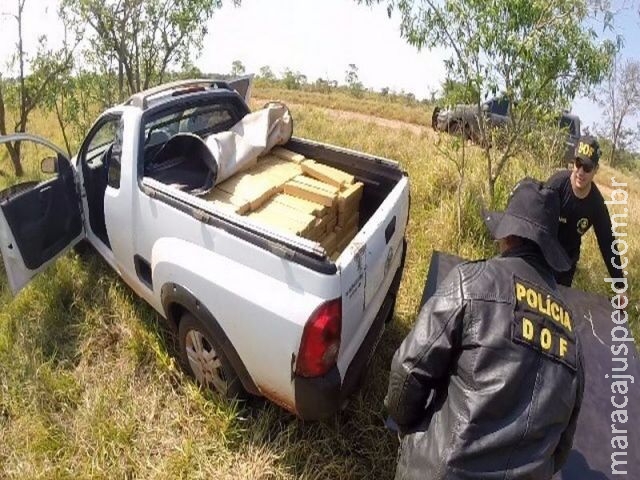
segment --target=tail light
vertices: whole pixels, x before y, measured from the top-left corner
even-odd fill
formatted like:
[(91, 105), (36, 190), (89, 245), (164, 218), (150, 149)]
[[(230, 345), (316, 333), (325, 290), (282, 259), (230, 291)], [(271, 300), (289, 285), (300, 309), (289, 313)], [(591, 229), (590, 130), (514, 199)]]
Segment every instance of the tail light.
[(324, 303), (316, 309), (305, 325), (300, 345), (296, 367), (296, 374), (305, 377), (315, 377), (324, 375), (335, 365), (340, 346), (341, 335), (342, 311), (341, 298)]

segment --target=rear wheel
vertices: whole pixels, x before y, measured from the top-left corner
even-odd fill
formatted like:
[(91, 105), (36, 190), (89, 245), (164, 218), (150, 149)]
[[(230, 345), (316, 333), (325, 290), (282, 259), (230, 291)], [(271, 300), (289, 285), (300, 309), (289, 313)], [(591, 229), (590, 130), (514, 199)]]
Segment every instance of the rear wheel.
[(79, 242), (73, 247), (74, 252), (79, 256), (81, 260), (87, 260), (97, 252), (92, 245), (85, 239), (84, 239)]
[(454, 121), (448, 124), (447, 130), (450, 135), (459, 136), (464, 140), (470, 139), (471, 137), (470, 129), (467, 124), (460, 121)]
[(461, 131), (461, 127), (459, 123), (456, 121), (452, 121), (454, 122), (450, 122), (447, 126), (447, 132), (451, 135), (460, 135)]
[(178, 334), (181, 361), (185, 369), (194, 377), (198, 384), (205, 388), (209, 389), (229, 398), (243, 398), (246, 394), (239, 378), (233, 369), (210, 331), (199, 319), (187, 312), (182, 317), (179, 325)]
[(391, 307), (386, 317), (385, 318), (385, 324), (389, 324), (393, 320), (394, 316), (397, 298), (397, 296), (393, 296), (392, 300), (391, 301)]

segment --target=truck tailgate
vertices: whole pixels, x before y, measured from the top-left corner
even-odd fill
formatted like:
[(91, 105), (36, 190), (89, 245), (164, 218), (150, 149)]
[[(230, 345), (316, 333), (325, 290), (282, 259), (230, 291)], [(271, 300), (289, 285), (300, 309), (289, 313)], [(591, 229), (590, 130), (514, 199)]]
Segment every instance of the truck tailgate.
[(342, 340), (338, 361), (338, 368), (343, 375), (367, 333), (390, 285), (400, 261), (403, 239), (408, 218), (409, 200), (409, 184), (406, 176), (400, 180), (380, 206), (361, 229), (338, 259), (337, 264), (340, 271), (342, 290)]

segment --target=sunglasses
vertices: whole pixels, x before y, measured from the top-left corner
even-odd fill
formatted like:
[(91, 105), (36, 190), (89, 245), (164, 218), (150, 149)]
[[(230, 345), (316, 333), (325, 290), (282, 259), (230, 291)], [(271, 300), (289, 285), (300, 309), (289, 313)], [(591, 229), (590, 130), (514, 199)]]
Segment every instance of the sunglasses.
[(594, 169), (594, 165), (592, 164), (586, 164), (580, 159), (575, 159), (575, 164), (576, 170), (579, 170), (581, 167), (585, 173), (589, 173)]

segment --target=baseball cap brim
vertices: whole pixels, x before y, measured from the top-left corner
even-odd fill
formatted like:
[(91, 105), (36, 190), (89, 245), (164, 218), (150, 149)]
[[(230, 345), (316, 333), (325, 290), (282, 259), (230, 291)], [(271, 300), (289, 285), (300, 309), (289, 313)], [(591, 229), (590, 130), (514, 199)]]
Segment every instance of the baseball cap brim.
[(483, 219), (493, 238), (496, 240), (502, 239), (512, 235), (528, 239), (536, 243), (540, 249), (547, 263), (556, 271), (560, 272), (569, 270), (571, 266), (570, 259), (556, 237), (546, 232), (546, 230), (528, 220), (509, 213), (482, 210)]
[(583, 154), (579, 153), (576, 156), (576, 158), (580, 159), (583, 165), (587, 167), (591, 167), (593, 169), (596, 165), (591, 158)]

